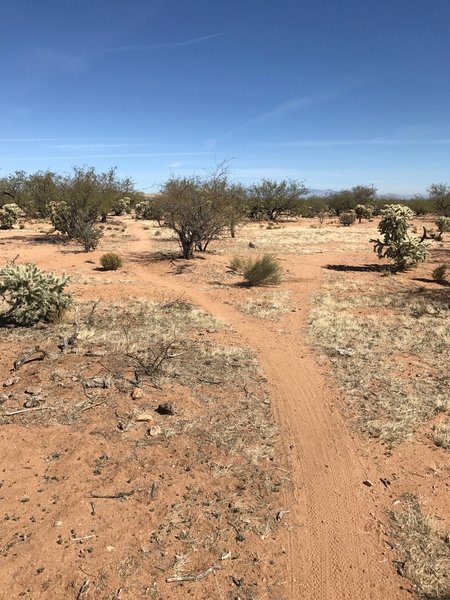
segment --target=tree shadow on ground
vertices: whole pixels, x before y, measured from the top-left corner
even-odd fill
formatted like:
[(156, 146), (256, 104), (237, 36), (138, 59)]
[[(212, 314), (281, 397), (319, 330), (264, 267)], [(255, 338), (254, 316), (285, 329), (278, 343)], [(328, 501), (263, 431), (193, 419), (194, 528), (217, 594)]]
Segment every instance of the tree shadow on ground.
[(324, 266), (323, 268), (339, 272), (374, 272), (383, 273), (387, 272), (395, 273), (395, 270), (391, 266), (374, 263), (375, 264), (355, 265), (344, 265), (329, 264)]
[(177, 261), (184, 262), (188, 265), (194, 265), (196, 260), (206, 260), (207, 257), (196, 255), (191, 259), (184, 259), (180, 251), (157, 251), (155, 252), (132, 252), (127, 254), (127, 257), (130, 262), (144, 265), (161, 262), (171, 262), (173, 263)]
[(1, 244), (5, 244), (11, 242), (18, 242), (39, 245), (43, 244), (58, 245), (65, 245), (69, 242), (67, 239), (57, 235), (41, 234), (43, 235), (29, 236), (12, 236), (0, 241)]

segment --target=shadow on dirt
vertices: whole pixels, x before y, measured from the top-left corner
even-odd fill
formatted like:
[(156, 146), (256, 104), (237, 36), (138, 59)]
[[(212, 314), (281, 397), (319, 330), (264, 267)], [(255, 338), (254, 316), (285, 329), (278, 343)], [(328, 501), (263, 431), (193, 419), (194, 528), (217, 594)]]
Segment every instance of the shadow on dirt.
[(388, 272), (395, 273), (395, 269), (387, 265), (376, 264), (356, 265), (341, 265), (329, 264), (324, 266), (323, 268), (339, 272), (375, 272), (384, 273)]

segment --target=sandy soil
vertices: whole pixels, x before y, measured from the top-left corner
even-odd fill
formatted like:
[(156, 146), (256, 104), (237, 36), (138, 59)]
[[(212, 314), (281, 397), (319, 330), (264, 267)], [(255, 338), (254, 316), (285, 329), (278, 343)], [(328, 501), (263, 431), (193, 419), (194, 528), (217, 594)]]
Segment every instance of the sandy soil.
[[(130, 438), (141, 434), (130, 432), (118, 440), (101, 434), (115, 423), (115, 418), (102, 407), (84, 412), (81, 422), (59, 423), (7, 421), (0, 425), (2, 447), (0, 500), (4, 517), (0, 540), (1, 598), (203, 598), (246, 599), (377, 600), (411, 598), (411, 586), (392, 568), (393, 552), (388, 543), (385, 512), (403, 491), (413, 491), (427, 498), (427, 508), (448, 519), (448, 477), (436, 475), (436, 449), (407, 442), (396, 452), (388, 452), (354, 432), (347, 420), (344, 400), (337, 392), (326, 366), (319, 364), (306, 339), (307, 319), (312, 294), (319, 289), (328, 264), (360, 264), (375, 262), (368, 247), (340, 254), (338, 241), (325, 242), (318, 253), (281, 255), (285, 276), (281, 289), (289, 293), (290, 310), (275, 321), (262, 320), (238, 310), (236, 304), (247, 291), (235, 285), (238, 280), (229, 275), (217, 284), (215, 274), (225, 270), (231, 250), (224, 242), (220, 249), (176, 276), (173, 262), (152, 260), (151, 251), (162, 246), (140, 223), (127, 219), (127, 237), (102, 242), (104, 247), (116, 247), (126, 262), (120, 273), (97, 273), (93, 268), (103, 250), (86, 255), (71, 248), (32, 242), (33, 230), (2, 233), (1, 262), (20, 254), (20, 262), (33, 261), (39, 266), (76, 275), (71, 289), (78, 298), (129, 301), (134, 298), (183, 298), (229, 324), (231, 332), (219, 334), (220, 339), (229, 336), (255, 351), (267, 380), (274, 420), (279, 430), (276, 452), (279, 469), (288, 471), (289, 480), (276, 498), (281, 521), (268, 536), (252, 536), (244, 553), (238, 543), (217, 544), (218, 549), (258, 557), (258, 566), (247, 562), (238, 566), (245, 582), (257, 579), (253, 587), (230, 582), (234, 567), (224, 559), (221, 569), (199, 581), (186, 584), (166, 584), (167, 570), (157, 579), (142, 572), (146, 564), (157, 564), (158, 549), (149, 542), (149, 531), (155, 528), (154, 515), (131, 502), (96, 500), (95, 509), (87, 498), (93, 489), (92, 463), (97, 456), (97, 469), (109, 474), (94, 491), (110, 493), (116, 489), (147, 488), (165, 476), (171, 483), (170, 499), (184, 492), (190, 450), (187, 442), (168, 441), (156, 448), (154, 456), (143, 456), (147, 449), (130, 446)], [(189, 477), (207, 499), (220, 490), (221, 485), (200, 468)], [(3, 379), (10, 377), (9, 368), (25, 342), (1, 343), (1, 366)], [(161, 399), (178, 397), (179, 389), (151, 390), (152, 407)], [(124, 538), (148, 557), (131, 565)], [(199, 573), (206, 567), (201, 550), (185, 570)], [(46, 381), (38, 363), (24, 370), (30, 380)], [(171, 453), (172, 471), (161, 473), (162, 453)], [(195, 411), (195, 399), (187, 398), (183, 408)], [(393, 484), (387, 489), (379, 480), (389, 478)], [(355, 275), (375, 279), (374, 272)], [(3, 408), (21, 408), (10, 401)], [(151, 398), (141, 400), (143, 410)], [(372, 488), (363, 484), (370, 479)]]

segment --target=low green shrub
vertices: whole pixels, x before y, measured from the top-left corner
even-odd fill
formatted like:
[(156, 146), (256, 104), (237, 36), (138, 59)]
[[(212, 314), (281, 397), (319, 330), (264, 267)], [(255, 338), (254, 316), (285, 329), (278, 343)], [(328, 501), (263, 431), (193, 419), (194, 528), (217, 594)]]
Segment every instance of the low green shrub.
[(106, 253), (100, 258), (100, 262), (103, 269), (109, 271), (113, 270), (114, 271), (122, 267), (122, 259), (118, 254), (114, 253)]

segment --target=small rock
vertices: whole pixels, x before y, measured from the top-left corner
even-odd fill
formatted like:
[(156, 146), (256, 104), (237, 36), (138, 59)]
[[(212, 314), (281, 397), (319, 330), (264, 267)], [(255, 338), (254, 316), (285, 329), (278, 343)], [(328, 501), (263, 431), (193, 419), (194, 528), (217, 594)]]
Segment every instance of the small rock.
[(158, 414), (165, 415), (175, 415), (177, 411), (176, 410), (176, 406), (174, 402), (164, 402), (166, 403), (162, 403), (157, 407), (156, 411)]
[(135, 387), (131, 395), (132, 399), (139, 399), (143, 397), (143, 391), (141, 388)]
[(253, 242), (249, 242), (248, 246), (251, 248), (256, 248), (256, 246)]
[(156, 425), (149, 428), (148, 433), (150, 436), (155, 437), (161, 434), (162, 432), (162, 430), (160, 426)]
[(7, 401), (8, 400), (8, 396), (5, 394), (0, 394), (0, 405)]
[(27, 399), (23, 405), (24, 408), (34, 408), (40, 405), (43, 399), (39, 396), (32, 396), (28, 399)]
[(136, 422), (153, 422), (154, 420), (154, 416), (148, 413), (143, 413), (136, 416)]
[(363, 483), (365, 485), (368, 487), (372, 487), (374, 483), (369, 480), (364, 480)]
[(94, 377), (94, 378), (86, 380), (83, 385), (87, 388), (108, 388), (111, 386), (111, 382), (109, 378)]
[(3, 384), (3, 387), (10, 387), (19, 382), (20, 378), (18, 377), (8, 378)]
[(25, 389), (25, 394), (36, 396), (40, 395), (42, 392), (42, 388), (40, 387), (29, 387)]
[(113, 546), (107, 546), (106, 549), (108, 552), (111, 552), (115, 550), (115, 547)]

